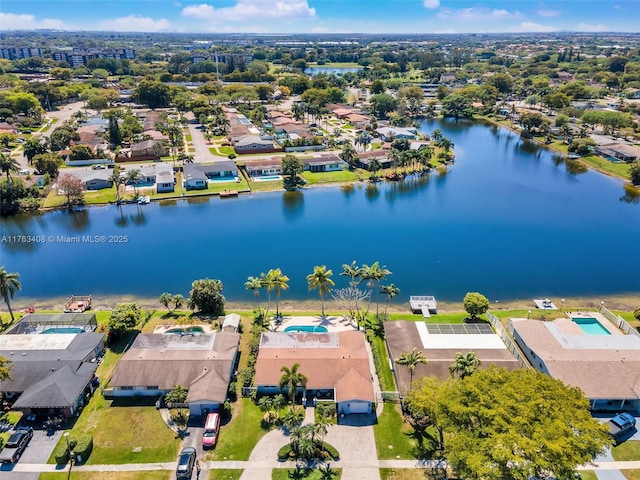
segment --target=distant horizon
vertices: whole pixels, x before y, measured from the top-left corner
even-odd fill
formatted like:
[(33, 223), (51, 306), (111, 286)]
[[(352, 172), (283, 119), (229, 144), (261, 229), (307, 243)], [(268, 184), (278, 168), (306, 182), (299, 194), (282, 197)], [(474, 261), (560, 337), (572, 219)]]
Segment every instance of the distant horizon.
[(271, 35), (318, 34), (381, 34), (400, 35), (408, 31), (414, 34), (465, 34), (638, 33), (638, 0), (544, 0), (513, 2), (506, 0), (339, 0), (60, 0), (3, 0), (0, 10), (0, 23), (3, 32), (22, 31), (164, 33)]

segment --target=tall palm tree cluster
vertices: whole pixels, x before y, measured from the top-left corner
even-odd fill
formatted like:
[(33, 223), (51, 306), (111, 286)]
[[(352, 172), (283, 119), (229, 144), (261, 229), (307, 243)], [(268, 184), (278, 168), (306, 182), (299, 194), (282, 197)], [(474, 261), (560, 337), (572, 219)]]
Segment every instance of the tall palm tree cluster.
[[(376, 262), (371, 265), (364, 264), (360, 266), (354, 260), (352, 264), (343, 264), (343, 271), (339, 275), (349, 277), (349, 287), (334, 295), (334, 299), (341, 301), (347, 299), (347, 307), (351, 315), (363, 319), (368, 314), (371, 302), (371, 296), (375, 289), (376, 297), (376, 318), (379, 317), (379, 294), (381, 293), (385, 296), (386, 302), (384, 310), (384, 318), (386, 318), (389, 301), (400, 293), (400, 289), (393, 284), (381, 285), (382, 281), (393, 273), (385, 267)], [(288, 289), (289, 278), (279, 269), (271, 269), (266, 274), (262, 273), (258, 276), (249, 276), (244, 285), (247, 290), (253, 291), (257, 304), (257, 309), (263, 321), (267, 320), (271, 299), (271, 292), (275, 290), (276, 302), (276, 321), (280, 316), (278, 302), (281, 292)], [(334, 272), (325, 265), (315, 266), (312, 272), (306, 276), (309, 291), (317, 290), (321, 299), (321, 315), (325, 317), (325, 298), (332, 293), (335, 283), (332, 277)], [(260, 304), (260, 292), (265, 289), (268, 297), (264, 313)], [(363, 310), (360, 300), (368, 298), (367, 308)], [(364, 282), (368, 290), (364, 293), (359, 289), (359, 285)]]
[(20, 275), (17, 273), (7, 272), (3, 265), (0, 269), (0, 294), (8, 308), (11, 318), (11, 322), (15, 321), (14, 315), (11, 307), (10, 300), (13, 299), (16, 293), (21, 290), (21, 284), (19, 280)]

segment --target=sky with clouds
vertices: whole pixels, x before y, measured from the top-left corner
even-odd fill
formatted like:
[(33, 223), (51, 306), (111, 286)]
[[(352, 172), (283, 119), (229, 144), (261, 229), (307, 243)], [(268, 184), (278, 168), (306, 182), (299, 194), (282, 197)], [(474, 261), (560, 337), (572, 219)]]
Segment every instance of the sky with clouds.
[(612, 31), (637, 33), (640, 29), (640, 2), (636, 0), (474, 0), (195, 0), (38, 0), (3, 0), (0, 4), (0, 30), (21, 30), (48, 29), (158, 32), (199, 32), (222, 33), (241, 32), (264, 33), (437, 33), (532, 32), (575, 31), (597, 32)]

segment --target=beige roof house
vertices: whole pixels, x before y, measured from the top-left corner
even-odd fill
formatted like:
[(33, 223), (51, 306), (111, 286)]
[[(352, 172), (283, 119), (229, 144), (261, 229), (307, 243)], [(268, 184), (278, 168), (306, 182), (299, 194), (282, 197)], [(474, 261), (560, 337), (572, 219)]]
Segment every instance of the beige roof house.
[[(372, 383), (372, 377), (365, 337), (361, 331), (345, 331), (325, 333), (296, 333), (274, 332), (263, 333), (256, 365), (255, 383), (261, 390), (277, 389), (282, 374), (281, 367), (290, 367), (296, 363), (300, 364), (298, 371), (308, 376), (305, 395), (321, 397), (322, 392), (333, 391), (333, 397), (342, 413), (371, 413), (371, 406), (375, 400)], [(359, 410), (366, 407), (367, 411)]]
[[(191, 406), (204, 404), (211, 410), (225, 401), (238, 350), (239, 334), (230, 332), (221, 333), (186, 335), (167, 333), (138, 335), (131, 347), (123, 356), (117, 366), (109, 385), (113, 389), (112, 396), (161, 395), (170, 391), (178, 384), (188, 389), (187, 401), (193, 414), (195, 409)], [(196, 414), (204, 413), (204, 408), (196, 408)]]
[(578, 317), (590, 322), (598, 322), (602, 328), (600, 334), (588, 334), (572, 318), (562, 318), (551, 322), (523, 319), (510, 319), (510, 327), (514, 338), (529, 361), (536, 369), (568, 384), (580, 388), (593, 404), (598, 400), (617, 401), (640, 400), (640, 337), (635, 335), (625, 335), (605, 318), (595, 312), (587, 317)]

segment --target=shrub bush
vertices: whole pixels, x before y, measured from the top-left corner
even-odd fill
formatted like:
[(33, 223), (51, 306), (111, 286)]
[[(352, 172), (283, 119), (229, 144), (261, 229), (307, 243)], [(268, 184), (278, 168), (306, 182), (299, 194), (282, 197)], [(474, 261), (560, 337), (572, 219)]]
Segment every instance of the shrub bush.
[[(80, 457), (83, 464), (87, 461), (91, 453), (93, 446), (93, 436), (90, 434), (85, 434), (70, 432), (69, 439), (69, 445), (76, 456), (76, 458)], [(54, 457), (57, 464), (63, 465), (69, 462), (69, 453), (67, 444), (63, 437), (61, 438), (54, 452)]]
[[(330, 458), (335, 461), (339, 460), (340, 456), (336, 448), (329, 444), (325, 442), (322, 446), (324, 450), (320, 450), (322, 445), (318, 442), (316, 442), (318, 458)], [(279, 450), (277, 455), (279, 460), (294, 460), (297, 458), (303, 458), (297, 455), (295, 451), (292, 450), (291, 444), (287, 444)]]

